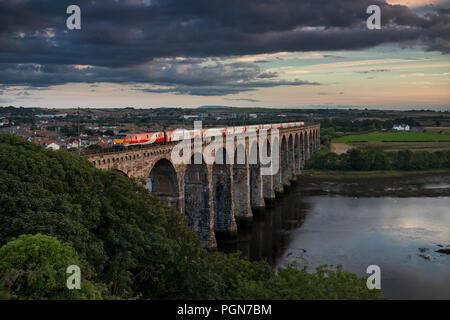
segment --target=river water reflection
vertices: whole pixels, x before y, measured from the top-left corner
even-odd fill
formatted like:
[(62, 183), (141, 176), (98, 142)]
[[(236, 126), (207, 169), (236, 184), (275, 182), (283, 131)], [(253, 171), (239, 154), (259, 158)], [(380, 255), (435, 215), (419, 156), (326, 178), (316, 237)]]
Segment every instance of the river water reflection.
[(440, 254), (434, 251), (443, 248), (450, 248), (450, 197), (420, 197), (398, 198), (391, 197), (363, 198), (356, 198), (344, 196), (302, 196), (301, 189), (295, 189), (277, 202), (275, 208), (268, 210), (262, 218), (256, 219), (251, 230), (247, 232), (240, 232), (237, 243), (219, 243), (219, 249), (227, 251), (240, 250), (252, 260), (265, 259), (275, 267), (296, 261), (300, 265), (308, 265), (311, 269), (323, 264), (342, 264), (345, 270), (367, 277), (366, 268), (370, 265), (378, 265), (381, 269), (382, 290), (385, 297), (392, 299), (450, 299), (450, 255)]

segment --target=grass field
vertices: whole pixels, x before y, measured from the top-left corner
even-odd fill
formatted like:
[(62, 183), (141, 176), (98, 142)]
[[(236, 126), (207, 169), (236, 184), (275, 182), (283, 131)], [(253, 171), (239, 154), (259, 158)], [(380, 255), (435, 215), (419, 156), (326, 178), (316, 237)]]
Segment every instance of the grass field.
[(433, 132), (388, 132), (384, 133), (374, 133), (358, 135), (346, 136), (338, 138), (333, 139), (332, 142), (338, 143), (361, 142), (431, 142), (446, 141), (450, 141), (450, 135), (445, 134), (441, 134)]
[(439, 133), (450, 134), (450, 127), (425, 127), (425, 129), (429, 132), (434, 132)]
[[(376, 149), (376, 150), (391, 151), (407, 150), (416, 151), (427, 151), (432, 152), (436, 151), (449, 150), (450, 148), (450, 141), (430, 141), (428, 142), (349, 142), (347, 145), (363, 150)], [(332, 145), (336, 145), (336, 143), (332, 143)]]

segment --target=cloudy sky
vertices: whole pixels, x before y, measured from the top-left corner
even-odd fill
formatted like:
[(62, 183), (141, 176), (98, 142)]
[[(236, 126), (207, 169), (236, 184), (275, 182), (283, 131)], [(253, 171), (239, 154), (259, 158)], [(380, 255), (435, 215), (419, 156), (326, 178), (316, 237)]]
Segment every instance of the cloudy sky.
[[(450, 2), (435, 0), (106, 0), (0, 0), (0, 105), (60, 107), (157, 107), (168, 106), (191, 107), (207, 105), (292, 107), (311, 106), (356, 106), (376, 108), (450, 107)], [(71, 3), (81, 7), (81, 30), (67, 30), (66, 25), (66, 9)], [(376, 4), (381, 7), (382, 26), (380, 30), (367, 30), (367, 6)]]

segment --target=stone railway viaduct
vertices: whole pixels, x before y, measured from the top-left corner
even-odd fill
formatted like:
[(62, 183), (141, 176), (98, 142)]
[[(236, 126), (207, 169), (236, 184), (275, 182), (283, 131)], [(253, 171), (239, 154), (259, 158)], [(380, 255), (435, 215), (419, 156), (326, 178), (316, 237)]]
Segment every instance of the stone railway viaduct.
[[(268, 146), (272, 140), (277, 142), (272, 144), (279, 147), (279, 171), (273, 175), (261, 175), (262, 164), (259, 160), (255, 165), (248, 161), (250, 153), (261, 144), (257, 134), (258, 142), (249, 144), (249, 139), (240, 142), (234, 137), (234, 149), (232, 154), (237, 155), (240, 148), (245, 148), (245, 161), (235, 161), (231, 164), (206, 164), (203, 159), (203, 164), (174, 164), (171, 157), (175, 143), (167, 144), (151, 145), (143, 148), (107, 153), (83, 155), (98, 168), (116, 170), (130, 177), (145, 179), (148, 188), (167, 204), (174, 207), (186, 216), (190, 225), (199, 236), (205, 247), (216, 247), (216, 235), (226, 232), (237, 232), (236, 220), (252, 219), (253, 213), (260, 210), (275, 200), (276, 195), (287, 191), (298, 178), (305, 161), (320, 147), (320, 124), (278, 129), (278, 136), (272, 139), (269, 132), (263, 145)], [(217, 152), (227, 153), (225, 141)], [(194, 157), (194, 148), (192, 148), (192, 160)], [(201, 148), (205, 149), (205, 142)]]

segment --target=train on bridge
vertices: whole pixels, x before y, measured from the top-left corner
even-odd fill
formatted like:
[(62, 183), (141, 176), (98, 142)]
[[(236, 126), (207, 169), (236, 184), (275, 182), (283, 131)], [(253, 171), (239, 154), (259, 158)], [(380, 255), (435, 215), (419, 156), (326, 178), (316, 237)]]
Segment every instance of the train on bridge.
[(199, 130), (181, 130), (156, 132), (138, 133), (129, 133), (116, 136), (113, 141), (114, 147), (122, 147), (127, 148), (131, 146), (139, 146), (181, 141), (184, 139), (195, 139), (216, 136), (221, 136), (241, 134), (249, 132), (258, 132), (261, 130), (267, 130), (288, 128), (295, 127), (303, 127), (305, 122), (290, 122), (286, 123), (268, 124), (217, 128), (211, 128)]

